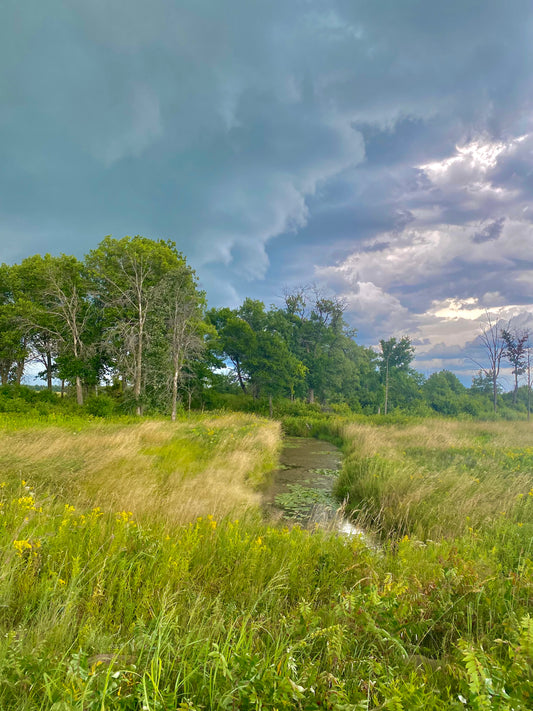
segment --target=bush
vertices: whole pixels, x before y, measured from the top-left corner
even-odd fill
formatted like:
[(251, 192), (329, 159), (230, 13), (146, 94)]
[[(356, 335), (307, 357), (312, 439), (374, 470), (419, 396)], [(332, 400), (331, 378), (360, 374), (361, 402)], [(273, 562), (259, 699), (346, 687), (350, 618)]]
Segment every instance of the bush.
[(87, 399), (84, 409), (89, 414), (98, 417), (109, 417), (116, 413), (117, 407), (116, 400), (105, 394), (97, 396), (93, 396)]

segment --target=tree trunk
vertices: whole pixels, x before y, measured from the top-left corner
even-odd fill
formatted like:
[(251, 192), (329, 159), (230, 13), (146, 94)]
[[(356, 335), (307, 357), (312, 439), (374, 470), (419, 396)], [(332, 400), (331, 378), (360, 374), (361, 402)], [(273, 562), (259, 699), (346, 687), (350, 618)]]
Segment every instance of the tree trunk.
[(83, 405), (83, 392), (82, 387), (81, 380), (79, 376), (76, 376), (76, 392), (77, 404), (81, 406)]
[(18, 386), (19, 384), (20, 386), (24, 370), (25, 362), (25, 360), (24, 359), (17, 361), (16, 370), (16, 382)]
[(273, 417), (273, 407), (272, 396), (273, 395), (269, 394), (269, 415), (272, 420)]
[(315, 389), (311, 388), (309, 390), (309, 403), (312, 404), (314, 403), (314, 390)]
[(47, 350), (46, 355), (46, 363), (47, 385), (47, 389), (52, 392), (52, 361), (51, 352)]
[(65, 381), (63, 378), (61, 381), (61, 398), (63, 398), (65, 393)]
[(387, 415), (388, 409), (388, 402), (389, 380), (389, 362), (387, 358), (386, 369), (386, 373), (385, 394), (384, 411), (384, 415)]
[(137, 403), (136, 412), (138, 416), (142, 415), (142, 408), (140, 403), (140, 399), (142, 383), (142, 367), (143, 345), (143, 324), (141, 311), (141, 307), (139, 305), (139, 338), (137, 348), (137, 359), (134, 384), (134, 396)]
[(235, 365), (236, 365), (236, 371), (238, 380), (241, 388), (244, 393), (246, 393), (246, 387), (241, 374), (240, 365), (238, 361), (237, 361)]
[(494, 411), (496, 414), (497, 410), (497, 378), (494, 374), (493, 379), (493, 405)]
[(179, 371), (175, 366), (173, 377), (172, 388), (172, 406), (171, 419), (173, 422), (176, 420), (177, 408), (177, 391), (178, 379)]
[(527, 420), (528, 423), (531, 416), (531, 370), (530, 351), (528, 346), (527, 357)]

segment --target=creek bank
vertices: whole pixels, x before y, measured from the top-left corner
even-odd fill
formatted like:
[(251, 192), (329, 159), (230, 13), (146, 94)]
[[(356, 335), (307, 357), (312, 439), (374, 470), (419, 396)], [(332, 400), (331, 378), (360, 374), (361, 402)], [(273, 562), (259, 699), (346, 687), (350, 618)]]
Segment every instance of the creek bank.
[(286, 437), (280, 458), (280, 466), (271, 473), (269, 484), (263, 495), (263, 507), (267, 516), (276, 520), (311, 528), (317, 526), (331, 530), (335, 530), (344, 535), (364, 535), (363, 531), (357, 528), (343, 516), (338, 503), (332, 492), (341, 466), (342, 454), (339, 448), (329, 442), (312, 438), (296, 437)]

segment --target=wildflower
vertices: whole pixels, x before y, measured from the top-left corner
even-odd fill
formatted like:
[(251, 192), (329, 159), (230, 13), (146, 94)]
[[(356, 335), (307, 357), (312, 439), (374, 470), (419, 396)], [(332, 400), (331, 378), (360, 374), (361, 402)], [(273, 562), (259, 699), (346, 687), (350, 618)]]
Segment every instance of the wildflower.
[(23, 539), (21, 540), (14, 540), (13, 543), (18, 555), (21, 557), (23, 557), (25, 551), (32, 551), (32, 546), (29, 540)]
[(18, 502), (19, 506), (27, 510), (36, 510), (34, 498), (30, 496), (19, 497)]
[(24, 553), (33, 551), (35, 555), (37, 554), (36, 549), (40, 548), (41, 544), (39, 540), (32, 543), (27, 539), (23, 539), (19, 540), (14, 540), (13, 545), (17, 552), (20, 557), (24, 557)]
[(122, 511), (117, 513), (116, 518), (117, 522), (122, 522), (128, 524), (133, 523), (132, 517), (133, 515), (134, 514), (130, 511)]

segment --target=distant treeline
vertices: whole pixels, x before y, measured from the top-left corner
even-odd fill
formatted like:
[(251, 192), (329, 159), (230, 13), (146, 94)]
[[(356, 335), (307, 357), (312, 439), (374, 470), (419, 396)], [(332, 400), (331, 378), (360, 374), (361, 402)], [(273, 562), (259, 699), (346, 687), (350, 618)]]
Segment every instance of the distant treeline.
[[(48, 391), (53, 391), (53, 380), (62, 382), (61, 395), (72, 396), (81, 407), (89, 395), (89, 408), (99, 415), (112, 411), (161, 412), (175, 414), (180, 407), (222, 407), (260, 410), (286, 400), (285, 410), (294, 412), (306, 402), (311, 410), (325, 408), (372, 414), (402, 411), (407, 413), (484, 416), (492, 409), (493, 380), (486, 374), (477, 374), (471, 388), (465, 388), (453, 373), (445, 370), (425, 378), (411, 366), (415, 350), (408, 336), (380, 341), (380, 352), (356, 343), (356, 332), (345, 323), (343, 301), (325, 296), (313, 287), (287, 292), (283, 306), (266, 308), (261, 301), (246, 299), (238, 309), (222, 308), (207, 310), (205, 294), (199, 289), (195, 273), (171, 241), (155, 241), (138, 236), (118, 240), (107, 237), (81, 261), (72, 256), (34, 255), (17, 264), (0, 266), (0, 376), (2, 385), (20, 384), (29, 363), (38, 363)], [(60, 400), (5, 387), (0, 391), (0, 410), (24, 408), (34, 402), (51, 407)], [(499, 394), (503, 415), (526, 410), (528, 389), (522, 386), (513, 394)]]

